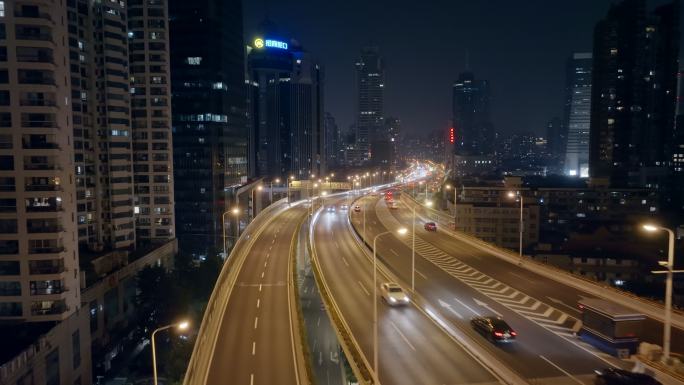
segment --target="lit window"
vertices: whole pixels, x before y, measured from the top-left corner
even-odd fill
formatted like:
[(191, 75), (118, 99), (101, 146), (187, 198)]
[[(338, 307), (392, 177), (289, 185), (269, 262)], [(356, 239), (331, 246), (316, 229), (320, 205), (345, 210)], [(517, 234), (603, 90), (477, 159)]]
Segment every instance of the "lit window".
[(4, 17), (5, 15), (5, 3), (4, 1), (0, 1), (0, 17)]
[(187, 58), (186, 59), (186, 63), (190, 65), (200, 65), (202, 60), (202, 57), (189, 57)]

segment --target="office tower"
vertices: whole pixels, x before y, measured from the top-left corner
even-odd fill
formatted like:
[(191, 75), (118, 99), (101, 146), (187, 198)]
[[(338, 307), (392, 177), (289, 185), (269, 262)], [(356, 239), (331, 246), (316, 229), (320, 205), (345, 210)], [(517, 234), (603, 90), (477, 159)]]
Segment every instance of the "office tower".
[(270, 29), (255, 38), (248, 50), (247, 66), (251, 88), (252, 135), (258, 176), (275, 178), (290, 175), (298, 179), (309, 178), (309, 174), (320, 175), (326, 173), (326, 138), (323, 107), (323, 74), (320, 65), (295, 40), (285, 41), (272, 39)]
[(490, 83), (486, 80), (476, 79), (472, 72), (462, 72), (457, 80), (453, 85), (452, 91), (453, 95), (452, 106), (453, 121), (455, 132), (455, 151), (457, 155), (465, 156), (488, 155), (492, 153), (495, 134), (490, 115)]
[(74, 181), (74, 153), (72, 132), (69, 81), (67, 25), (61, 22), (67, 16), (64, 6), (52, 1), (17, 1), (1, 2), (3, 6), (0, 16), (2, 22), (0, 51), (3, 63), (0, 68), (0, 182), (0, 275), (3, 279), (0, 283), (0, 320), (28, 321), (32, 322), (65, 320), (80, 308), (79, 271), (77, 240), (77, 228), (75, 220), (76, 193)]
[(646, 12), (646, 0), (626, 0), (612, 6), (605, 18), (595, 26), (594, 41), (590, 143), (590, 174), (594, 177), (609, 178), (612, 185), (619, 186), (660, 185), (659, 179), (666, 173), (671, 157), (671, 144), (673, 135), (679, 47), (679, 5), (677, 1), (656, 8), (654, 12)]
[[(206, 254), (209, 249), (221, 245), (222, 230), (222, 214), (233, 205), (235, 192), (247, 175), (247, 154), (248, 138), (246, 114), (246, 98), (244, 78), (244, 47), (242, 31), (242, 6), (240, 0), (199, 0), (195, 1), (169, 0), (171, 57), (173, 146), (175, 192), (176, 231), (180, 249), (198, 255)], [(235, 229), (226, 229), (231, 235)]]
[(591, 106), (592, 78), (592, 53), (575, 53), (567, 60), (566, 69), (566, 101), (564, 115), (564, 122), (567, 133), (566, 147), (559, 150), (565, 155), (564, 174), (570, 176), (589, 177), (589, 153)]
[(402, 133), (401, 130), (401, 123), (400, 119), (393, 117), (386, 117), (384, 120), (385, 128), (384, 126), (384, 131), (387, 135), (392, 149), (392, 159), (391, 166), (396, 167), (399, 160), (399, 150), (401, 146)]
[(547, 151), (552, 157), (555, 162), (562, 162), (559, 155), (562, 154), (566, 144), (565, 142), (566, 136), (565, 129), (562, 121), (559, 117), (555, 117), (547, 122), (546, 131), (546, 140), (547, 142), (546, 147)]
[(361, 155), (361, 161), (367, 161), (370, 157), (370, 143), (375, 140), (379, 141), (383, 141), (387, 139), (383, 130), (384, 108), (384, 62), (380, 55), (378, 47), (366, 47), (362, 49), (360, 58), (356, 63), (357, 107), (356, 130), (356, 149)]
[(340, 151), (342, 147), (341, 144), (342, 137), (334, 117), (331, 113), (325, 112), (325, 128), (326, 142), (327, 166), (330, 167), (336, 167), (342, 165), (340, 154), (344, 155)]

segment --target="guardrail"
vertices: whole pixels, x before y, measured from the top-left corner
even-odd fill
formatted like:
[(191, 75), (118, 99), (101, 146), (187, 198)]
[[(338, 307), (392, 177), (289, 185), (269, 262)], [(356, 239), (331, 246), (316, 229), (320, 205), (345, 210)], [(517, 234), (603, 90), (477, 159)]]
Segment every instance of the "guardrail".
[(329, 287), (322, 272), (313, 241), (313, 229), (317, 218), (322, 209), (321, 207), (315, 214), (312, 220), (308, 235), (308, 245), (311, 258), (314, 275), (317, 287), (325, 305), (326, 310), (331, 320), (343, 350), (354, 373), (360, 384), (370, 385), (375, 383), (370, 369), (371, 365), (367, 360), (358, 343), (354, 338), (350, 327), (342, 315), (341, 311), (332, 297)]
[(184, 379), (183, 385), (207, 385), (207, 378), (223, 317), (226, 311), (231, 293), (242, 265), (257, 238), (261, 233), (276, 217), (280, 213), (288, 208), (287, 201), (283, 199), (269, 206), (256, 216), (243, 232), (235, 245), (221, 271), (206, 308)]
[[(645, 314), (652, 318), (664, 323), (664, 305), (658, 302), (646, 299), (620, 289), (575, 275), (565, 270), (525, 257), (523, 263), (519, 265), (520, 259), (518, 254), (485, 242), (473, 236), (452, 230), (449, 226), (445, 226), (447, 234), (513, 264), (517, 264), (528, 270), (579, 290), (633, 309)], [(404, 190), (402, 197), (409, 197), (406, 201), (401, 200), (410, 207), (416, 205), (422, 209), (430, 220), (431, 214), (449, 224), (453, 218), (434, 209), (426, 207), (418, 202)], [(684, 329), (684, 312), (674, 309), (672, 323), (676, 328)], [(416, 209), (416, 215), (421, 213)]]

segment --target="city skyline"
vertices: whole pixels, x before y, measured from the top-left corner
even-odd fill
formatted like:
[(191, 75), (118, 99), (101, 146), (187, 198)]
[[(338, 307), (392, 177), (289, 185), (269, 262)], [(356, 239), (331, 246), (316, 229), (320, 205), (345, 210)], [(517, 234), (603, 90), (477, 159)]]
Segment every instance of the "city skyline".
[[(406, 133), (422, 133), (448, 128), (451, 120), (451, 86), (461, 71), (470, 70), (492, 83), (492, 120), (498, 134), (527, 133), (543, 134), (548, 120), (563, 115), (566, 59), (574, 52), (591, 52), (594, 25), (604, 16), (612, 2), (587, 0), (554, 3), (535, 1), (522, 4), (499, 0), (491, 2), (456, 3), (445, 1), (428, 2), (415, 9), (407, 1), (366, 4), (358, 0), (332, 3), (307, 0), (302, 2), (282, 1), (245, 2), (245, 40), (250, 41), (254, 37), (256, 28), (266, 17), (275, 22), (284, 34), (296, 36), (326, 68), (326, 87), (337, 91), (326, 95), (326, 111), (332, 114), (344, 132), (355, 122), (354, 71), (350, 64), (357, 60), (359, 48), (369, 45), (377, 45), (385, 60), (386, 71), (385, 100), (386, 115), (401, 118)], [(663, 0), (653, 0), (648, 2), (650, 9), (667, 2)], [(520, 90), (525, 90), (525, 98), (519, 97)], [(407, 54), (416, 59), (405, 60)], [(363, 8), (363, 13), (354, 12)]]

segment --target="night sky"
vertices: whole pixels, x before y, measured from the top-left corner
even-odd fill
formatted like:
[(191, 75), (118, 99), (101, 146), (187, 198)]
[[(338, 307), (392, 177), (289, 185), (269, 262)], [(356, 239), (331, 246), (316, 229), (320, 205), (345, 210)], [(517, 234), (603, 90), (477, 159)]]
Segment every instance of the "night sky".
[[(362, 45), (378, 45), (386, 62), (385, 115), (401, 118), (404, 130), (412, 132), (424, 132), (448, 127), (451, 117), (451, 84), (466, 67), (466, 57), (476, 77), (490, 80), (493, 94), (492, 103), (493, 122), (498, 133), (527, 132), (543, 133), (547, 121), (556, 116), (562, 116), (565, 75), (565, 60), (573, 51), (591, 51), (594, 24), (605, 15), (612, 1), (606, 0), (426, 0), (422, 1), (394, 0), (244, 0), (245, 40), (252, 41), (257, 26), (266, 16), (278, 26), (285, 38), (295, 38), (324, 65), (326, 73), (325, 107), (337, 120), (339, 127), (346, 130), (354, 121), (355, 105), (355, 78), (354, 65)], [(661, 4), (667, 1), (651, 0), (650, 6)]]

